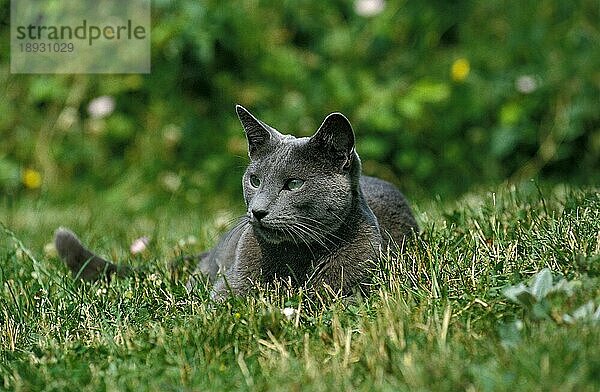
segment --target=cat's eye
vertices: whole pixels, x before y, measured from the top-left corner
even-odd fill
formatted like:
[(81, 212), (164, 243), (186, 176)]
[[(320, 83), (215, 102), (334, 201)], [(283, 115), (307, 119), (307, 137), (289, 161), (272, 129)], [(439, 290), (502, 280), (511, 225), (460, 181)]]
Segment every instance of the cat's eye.
[(260, 183), (260, 179), (255, 175), (250, 175), (249, 180), (252, 187), (257, 188), (259, 187)]
[(289, 190), (296, 190), (300, 188), (304, 184), (304, 180), (298, 179), (289, 179), (285, 184), (284, 189)]

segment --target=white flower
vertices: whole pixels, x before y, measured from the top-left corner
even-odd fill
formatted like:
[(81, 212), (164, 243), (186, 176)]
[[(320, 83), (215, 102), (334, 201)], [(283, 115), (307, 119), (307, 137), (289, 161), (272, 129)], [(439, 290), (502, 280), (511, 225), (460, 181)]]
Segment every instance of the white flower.
[(537, 84), (536, 80), (533, 76), (529, 75), (523, 75), (518, 78), (515, 82), (516, 89), (520, 92), (524, 94), (529, 94), (533, 92), (537, 89)]
[(290, 320), (294, 317), (296, 313), (296, 309), (289, 307), (285, 307), (287, 308), (282, 309), (282, 313), (286, 318), (286, 319)]
[(179, 247), (192, 246), (196, 244), (197, 244), (197, 238), (194, 236), (193, 235), (189, 235), (188, 237), (184, 239), (180, 239), (178, 242)]
[(58, 254), (54, 243), (52, 242), (48, 243), (44, 246), (44, 254), (48, 257), (57, 257)]
[(161, 286), (162, 282), (162, 281), (161, 277), (158, 274), (154, 273), (148, 276), (148, 280), (153, 283), (155, 287), (157, 287)]
[(361, 16), (368, 17), (374, 16), (380, 13), (384, 10), (385, 6), (385, 0), (356, 0), (354, 7), (356, 13)]
[(98, 288), (96, 292), (96, 295), (99, 296), (105, 295), (107, 293), (107, 289), (104, 287), (100, 288)]
[(180, 141), (182, 137), (182, 130), (177, 126), (173, 124), (168, 124), (163, 130), (163, 139), (166, 145), (171, 147), (177, 145)]
[(130, 252), (133, 254), (137, 254), (143, 252), (147, 247), (149, 243), (149, 238), (144, 236), (134, 240), (130, 247)]
[(109, 115), (114, 111), (115, 107), (115, 101), (113, 97), (109, 96), (101, 96), (92, 100), (89, 104), (87, 109), (89, 114), (92, 118), (103, 118)]
[(179, 188), (181, 185), (181, 178), (176, 173), (172, 172), (166, 172), (161, 175), (160, 181), (165, 189), (171, 192), (176, 192)]
[(516, 320), (514, 323), (515, 326), (518, 331), (521, 331), (523, 329), (524, 325), (522, 321), (520, 320)]
[(18, 260), (24, 260), (26, 258), (26, 254), (22, 249), (18, 248), (17, 248), (15, 252), (15, 255)]

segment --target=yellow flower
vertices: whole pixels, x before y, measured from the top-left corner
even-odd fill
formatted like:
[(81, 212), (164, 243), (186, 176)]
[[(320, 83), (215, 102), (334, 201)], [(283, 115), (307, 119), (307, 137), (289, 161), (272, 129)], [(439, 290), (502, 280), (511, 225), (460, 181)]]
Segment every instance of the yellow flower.
[(468, 60), (464, 58), (460, 58), (455, 60), (451, 68), (451, 73), (452, 79), (456, 82), (460, 82), (464, 81), (467, 77), (470, 71), (470, 64)]
[(42, 183), (42, 178), (41, 174), (37, 171), (33, 169), (25, 169), (22, 175), (22, 181), (25, 186), (26, 187), (30, 189), (36, 189), (40, 187)]

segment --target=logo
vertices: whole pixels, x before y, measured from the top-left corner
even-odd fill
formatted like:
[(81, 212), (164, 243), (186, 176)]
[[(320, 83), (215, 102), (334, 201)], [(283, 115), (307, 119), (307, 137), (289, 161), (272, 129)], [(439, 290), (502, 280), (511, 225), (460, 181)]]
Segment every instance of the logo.
[(125, 2), (114, 0), (104, 0), (100, 2), (88, 0), (52, 0), (41, 2), (34, 0), (11, 0), (11, 73), (150, 73), (150, 0), (129, 0)]

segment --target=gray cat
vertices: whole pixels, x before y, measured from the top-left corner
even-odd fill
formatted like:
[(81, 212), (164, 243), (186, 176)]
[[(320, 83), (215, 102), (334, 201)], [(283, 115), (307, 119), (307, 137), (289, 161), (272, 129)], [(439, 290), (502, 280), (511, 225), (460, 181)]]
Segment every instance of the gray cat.
[[(327, 288), (335, 293), (344, 295), (368, 289), (381, 248), (403, 243), (412, 232), (418, 233), (418, 227), (406, 199), (392, 184), (379, 179), (361, 175), (361, 162), (355, 150), (354, 133), (348, 119), (340, 113), (329, 114), (312, 138), (298, 138), (280, 133), (255, 117), (239, 104), (236, 110), (247, 137), (250, 162), (242, 180), (247, 213), (237, 226), (224, 235), (216, 247), (200, 256), (197, 273), (213, 282), (212, 298), (222, 299), (231, 294), (244, 295), (258, 282), (268, 282), (277, 279), (291, 279), (294, 285), (310, 288)], [(60, 228), (56, 234), (55, 243), (59, 254), (73, 272), (83, 279), (90, 280), (113, 274), (126, 275), (130, 270), (107, 261), (87, 250), (72, 232)], [(190, 278), (187, 289), (192, 289), (195, 282)]]

